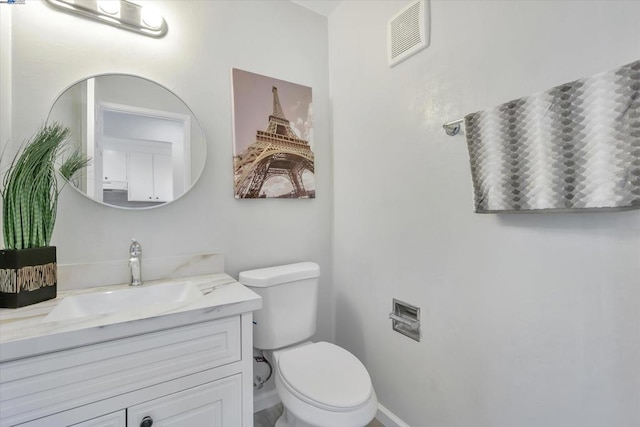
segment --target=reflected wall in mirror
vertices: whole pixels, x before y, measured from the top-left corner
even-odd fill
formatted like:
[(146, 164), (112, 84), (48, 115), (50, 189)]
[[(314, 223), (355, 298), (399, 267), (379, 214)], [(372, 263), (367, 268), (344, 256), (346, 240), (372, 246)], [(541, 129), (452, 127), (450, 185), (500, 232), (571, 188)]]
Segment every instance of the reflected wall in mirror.
[(193, 113), (182, 100), (163, 86), (138, 76), (119, 74), (110, 74), (90, 77), (74, 84), (64, 91), (55, 102), (49, 115), (48, 122), (60, 122), (71, 130), (70, 143), (79, 148), (85, 157), (91, 159), (87, 168), (71, 182), (72, 186), (88, 197), (100, 203), (119, 208), (140, 209), (157, 207), (177, 199), (187, 192), (195, 183), (203, 171), (206, 157), (206, 143), (204, 133)]

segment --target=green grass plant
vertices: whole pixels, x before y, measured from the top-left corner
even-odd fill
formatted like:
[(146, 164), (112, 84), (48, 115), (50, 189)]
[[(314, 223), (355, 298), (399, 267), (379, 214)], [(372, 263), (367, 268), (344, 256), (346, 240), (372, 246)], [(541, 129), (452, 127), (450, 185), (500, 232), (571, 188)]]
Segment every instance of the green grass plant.
[[(3, 178), (0, 193), (3, 202), (2, 211), (4, 244), (6, 249), (22, 249), (49, 246), (56, 218), (58, 198), (61, 189), (58, 188), (56, 172), (56, 162), (59, 155), (65, 152), (65, 147), (70, 130), (57, 122), (42, 126), (15, 156)], [(79, 151), (73, 150), (60, 167), (61, 174), (68, 180), (87, 164), (88, 160), (81, 157)]]

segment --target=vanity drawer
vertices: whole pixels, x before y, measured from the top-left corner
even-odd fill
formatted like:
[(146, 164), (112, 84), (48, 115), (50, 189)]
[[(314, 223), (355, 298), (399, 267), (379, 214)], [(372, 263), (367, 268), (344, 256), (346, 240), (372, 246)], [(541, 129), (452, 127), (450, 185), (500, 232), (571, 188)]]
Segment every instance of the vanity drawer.
[(9, 426), (101, 400), (237, 361), (241, 360), (240, 316), (228, 318), (171, 329), (5, 363), (0, 365), (0, 426)]

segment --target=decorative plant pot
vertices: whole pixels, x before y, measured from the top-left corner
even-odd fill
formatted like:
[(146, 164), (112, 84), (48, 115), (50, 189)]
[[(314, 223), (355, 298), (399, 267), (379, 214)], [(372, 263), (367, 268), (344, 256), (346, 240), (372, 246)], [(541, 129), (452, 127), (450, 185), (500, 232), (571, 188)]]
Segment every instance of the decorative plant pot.
[(12, 250), (0, 249), (0, 307), (11, 308), (18, 308), (55, 298), (57, 293), (57, 274), (56, 249), (53, 245), (47, 247)]

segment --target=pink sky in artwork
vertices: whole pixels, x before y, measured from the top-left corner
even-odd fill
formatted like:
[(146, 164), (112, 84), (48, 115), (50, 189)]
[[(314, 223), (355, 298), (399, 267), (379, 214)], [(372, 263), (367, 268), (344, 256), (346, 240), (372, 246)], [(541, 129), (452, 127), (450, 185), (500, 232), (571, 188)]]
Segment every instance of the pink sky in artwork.
[(272, 87), (276, 86), (284, 115), (291, 123), (292, 127), (301, 139), (307, 140), (313, 150), (312, 105), (312, 88), (237, 69), (232, 69), (234, 113), (234, 154), (239, 154), (248, 146), (254, 142), (257, 130), (265, 131), (268, 125), (269, 117), (272, 113), (273, 107), (273, 100)]

